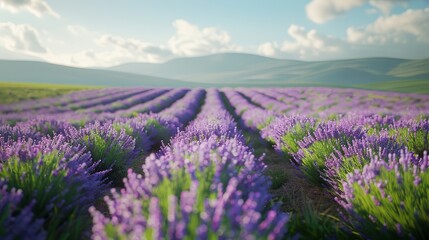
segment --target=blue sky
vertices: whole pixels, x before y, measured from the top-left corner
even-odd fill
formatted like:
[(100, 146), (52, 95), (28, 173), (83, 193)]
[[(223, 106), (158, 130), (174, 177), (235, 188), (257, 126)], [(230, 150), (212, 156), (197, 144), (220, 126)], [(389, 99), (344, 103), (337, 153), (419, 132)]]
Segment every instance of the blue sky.
[(139, 0), (130, 1), (76, 0), (0, 0), (0, 59), (20, 59), (41, 60), (61, 64), (77, 66), (109, 66), (129, 62), (162, 62), (178, 57), (198, 56), (223, 52), (245, 52), (279, 58), (305, 60), (307, 61), (379, 56), (409, 58), (429, 58), (429, 0), (326, 0), (296, 1), (274, 0), (270, 1), (242, 0), (222, 0), (212, 1), (190, 0), (153, 1)]

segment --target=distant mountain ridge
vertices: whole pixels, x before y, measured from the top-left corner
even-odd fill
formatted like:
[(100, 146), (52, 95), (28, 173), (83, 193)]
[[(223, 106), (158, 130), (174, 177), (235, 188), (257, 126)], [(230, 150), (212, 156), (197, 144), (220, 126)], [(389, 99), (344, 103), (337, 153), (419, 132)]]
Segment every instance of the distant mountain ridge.
[(265, 81), (274, 82), (279, 85), (286, 84), (308, 84), (312, 83), (338, 85), (358, 85), (362, 84), (406, 79), (413, 80), (429, 79), (429, 60), (412, 60), (389, 58), (368, 58), (309, 62), (268, 58), (256, 55), (236, 53), (219, 54), (199, 57), (175, 59), (161, 64), (134, 63), (124, 64), (108, 68), (110, 70), (149, 75), (168, 78), (201, 83), (222, 84), (244, 84), (248, 82)]
[(418, 81), (419, 86), (429, 88), (429, 59), (415, 60), (388, 58), (368, 58), (310, 62), (293, 60), (275, 59), (257, 55), (238, 53), (224, 53), (207, 56), (174, 59), (167, 62), (158, 64), (152, 63), (131, 63), (100, 69), (78, 68), (34, 61), (24, 61), (0, 60), (0, 81), (17, 82), (45, 83), (127, 87), (137, 86), (156, 87), (271, 87), (294, 86), (324, 86), (361, 87), (368, 84), (378, 86), (392, 82), (396, 82), (396, 86), (406, 86), (408, 81)]
[(90, 69), (70, 67), (42, 62), (32, 61), (0, 60), (0, 81), (11, 82), (47, 83), (56, 84), (62, 84), (97, 86), (124, 87), (142, 86), (153, 87), (163, 87), (167, 86), (178, 87), (188, 87), (196, 84), (188, 83), (182, 81), (150, 76), (138, 74), (127, 73), (101, 69)]

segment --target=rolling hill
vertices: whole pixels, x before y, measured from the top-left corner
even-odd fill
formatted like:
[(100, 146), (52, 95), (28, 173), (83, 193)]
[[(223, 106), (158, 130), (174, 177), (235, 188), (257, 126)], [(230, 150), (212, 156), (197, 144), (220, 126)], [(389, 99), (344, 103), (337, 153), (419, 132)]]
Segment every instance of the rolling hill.
[(87, 86), (131, 87), (134, 86), (161, 87), (188, 87), (196, 84), (176, 80), (130, 73), (118, 72), (107, 70), (78, 68), (59, 65), (42, 62), (28, 61), (22, 61), (0, 60), (0, 80), (6, 82), (46, 83), (55, 84), (63, 84)]
[[(35, 61), (22, 61), (0, 60), (0, 81), (17, 82), (65, 84), (101, 86), (116, 86), (129, 87), (136, 86), (159, 87), (234, 87), (238, 86), (253, 87), (320, 86), (384, 88), (398, 90), (402, 88), (407, 89), (407, 83), (412, 84), (412, 88), (421, 87), (429, 89), (429, 59), (417, 60), (386, 58), (370, 58), (327, 61), (315, 61), (311, 62), (277, 59), (255, 55), (238, 53), (225, 53), (199, 57), (181, 58), (158, 64), (150, 63), (130, 63), (103, 69), (91, 69), (70, 67)], [(397, 87), (389, 87), (390, 82)]]
[(226, 85), (232, 85), (263, 84), (268, 82), (277, 86), (292, 84), (312, 84), (353, 86), (372, 83), (380, 83), (398, 80), (414, 80), (429, 79), (429, 60), (412, 60), (388, 58), (372, 58), (309, 62), (277, 59), (248, 54), (233, 53), (220, 54), (198, 57), (175, 59), (162, 64), (132, 63), (111, 67), (110, 70), (140, 74), (144, 74), (193, 82)]

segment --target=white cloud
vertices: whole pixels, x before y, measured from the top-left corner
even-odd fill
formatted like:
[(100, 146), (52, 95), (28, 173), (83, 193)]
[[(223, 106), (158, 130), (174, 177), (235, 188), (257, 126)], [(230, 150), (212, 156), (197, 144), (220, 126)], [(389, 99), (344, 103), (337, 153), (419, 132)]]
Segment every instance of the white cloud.
[(408, 0), (371, 0), (369, 1), (371, 5), (377, 8), (385, 15), (389, 15), (391, 10), (392, 10), (395, 5), (399, 5), (406, 6), (406, 3), (410, 1)]
[(317, 57), (324, 53), (330, 53), (339, 52), (341, 43), (338, 39), (328, 36), (319, 33), (314, 29), (308, 31), (304, 28), (296, 25), (291, 25), (288, 30), (288, 34), (294, 41), (287, 41), (283, 42), (281, 49), (282, 52), (289, 53), (297, 56), (302, 59), (312, 57)]
[(32, 55), (37, 54), (42, 54), (47, 53), (47, 50), (41, 43), (38, 31), (29, 25), (23, 24), (16, 24), (8, 22), (0, 22), (0, 42), (3, 47), (10, 51), (15, 52), (27, 53)]
[(118, 36), (108, 35), (104, 35), (99, 38), (96, 41), (99, 45), (109, 47), (113, 47), (118, 52), (125, 53), (126, 56), (134, 56), (135, 61), (155, 62), (159, 62), (171, 57), (172, 53), (169, 49), (163, 46), (159, 46), (136, 39), (132, 38), (126, 38)]
[(70, 39), (67, 41), (79, 40), (80, 43), (86, 42), (85, 47), (81, 47), (80, 50), (69, 51), (67, 54), (61, 54), (45, 56), (45, 59), (51, 62), (60, 62), (64, 64), (78, 66), (109, 66), (116, 65), (128, 62), (163, 62), (171, 59), (175, 57), (188, 56), (194, 56), (220, 52), (237, 51), (241, 48), (232, 44), (230, 36), (223, 30), (211, 27), (201, 29), (194, 25), (183, 20), (176, 20), (172, 23), (176, 31), (174, 35), (167, 40), (166, 44), (154, 44), (136, 38), (119, 36), (92, 31), (83, 26), (77, 25), (71, 25), (67, 26), (67, 30), (70, 34)]
[(258, 54), (263, 55), (270, 57), (274, 56), (278, 54), (279, 46), (277, 42), (268, 42), (261, 44), (258, 48)]
[(80, 25), (69, 25), (68, 24), (67, 29), (71, 34), (75, 36), (90, 35), (95, 33), (89, 30), (85, 27)]
[(227, 32), (217, 28), (211, 27), (204, 28), (200, 29), (199, 27), (188, 22), (180, 19), (173, 22), (173, 26), (176, 30), (176, 34), (168, 40), (168, 45), (170, 49), (175, 55), (182, 56), (192, 56), (208, 54), (212, 54), (221, 52), (232, 51), (240, 51), (241, 48), (231, 43), (231, 38)]
[(334, 58), (332, 56), (338, 56), (342, 51), (345, 44), (343, 40), (322, 34), (313, 29), (307, 31), (306, 28), (295, 25), (291, 25), (288, 29), (288, 34), (291, 40), (287, 40), (280, 44), (276, 42), (267, 42), (259, 45), (258, 50), (259, 54), (272, 57), (280, 57), (292, 59), (315, 60)]
[(313, 0), (308, 4), (306, 6), (306, 11), (308, 18), (314, 22), (319, 24), (324, 23), (355, 8), (361, 6), (366, 3), (368, 3), (373, 6), (377, 8), (387, 16), (395, 5), (404, 5), (411, 0)]
[(375, 22), (365, 27), (358, 28), (354, 27), (347, 28), (347, 38), (350, 43), (363, 44), (383, 44), (391, 42), (392, 43), (403, 43), (414, 42), (416, 41), (429, 43), (429, 8), (426, 9), (408, 10), (401, 14), (388, 16), (379, 17)]
[(42, 17), (45, 14), (49, 14), (55, 17), (59, 18), (61, 16), (53, 10), (45, 1), (41, 0), (0, 0), (0, 7), (9, 11), (15, 13), (19, 11), (24, 10), (28, 11), (38, 17)]

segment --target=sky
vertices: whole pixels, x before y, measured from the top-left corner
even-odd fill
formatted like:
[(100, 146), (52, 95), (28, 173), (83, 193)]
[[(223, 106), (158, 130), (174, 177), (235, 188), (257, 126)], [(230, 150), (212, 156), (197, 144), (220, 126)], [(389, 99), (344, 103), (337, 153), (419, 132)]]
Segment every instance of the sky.
[(239, 52), (263, 55), (276, 58), (312, 61), (369, 57), (391, 57), (411, 59), (429, 58), (429, 0), (298, 0), (294, 1), (278, 0), (211, 0), (125, 0), (117, 1), (93, 0), (0, 0), (0, 59), (35, 60), (58, 64), (82, 67), (106, 67), (131, 62), (144, 62), (161, 63), (175, 58), (198, 56), (227, 52)]

